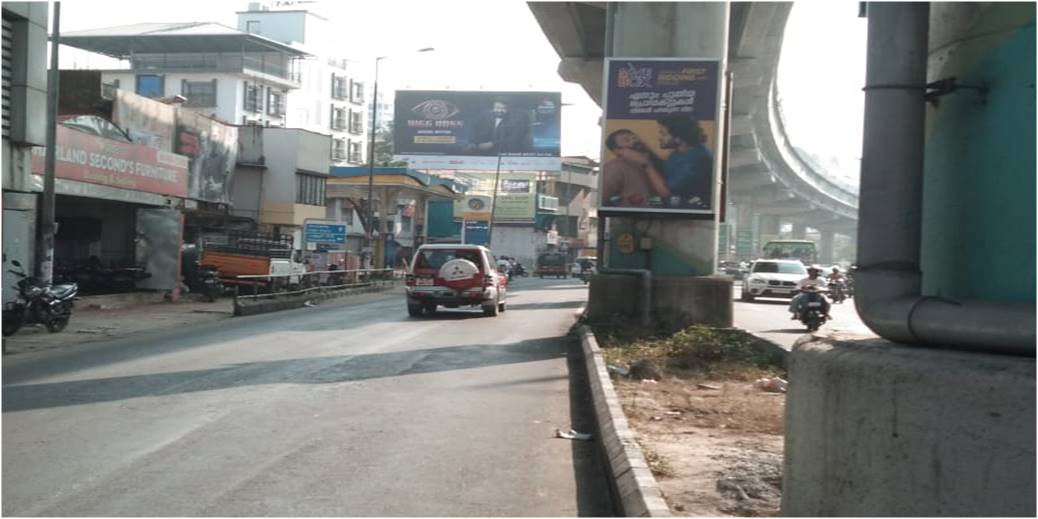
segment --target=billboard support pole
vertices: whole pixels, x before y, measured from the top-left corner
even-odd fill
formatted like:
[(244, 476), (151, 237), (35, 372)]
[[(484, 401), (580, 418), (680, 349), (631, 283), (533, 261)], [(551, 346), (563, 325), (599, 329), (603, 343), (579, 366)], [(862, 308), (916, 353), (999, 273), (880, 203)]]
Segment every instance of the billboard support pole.
[(488, 248), (492, 248), (492, 239), (494, 227), (494, 222), (496, 210), (496, 205), (498, 193), (498, 188), (500, 181), (501, 158), (502, 156), (499, 150), (497, 157), (497, 165), (495, 177), (490, 219), (488, 231)]

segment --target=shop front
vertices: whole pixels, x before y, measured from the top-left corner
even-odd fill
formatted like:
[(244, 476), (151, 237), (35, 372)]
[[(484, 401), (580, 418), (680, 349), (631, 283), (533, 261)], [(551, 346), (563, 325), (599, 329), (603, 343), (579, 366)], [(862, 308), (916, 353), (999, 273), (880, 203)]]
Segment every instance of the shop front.
[[(174, 297), (178, 294), (179, 266), (183, 224), (183, 199), (188, 189), (188, 160), (183, 156), (157, 150), (148, 146), (101, 137), (60, 125), (57, 130), (55, 220), (58, 224), (55, 237), (54, 272), (56, 281), (73, 281), (79, 283), (84, 296), (146, 290), (170, 292)], [(42, 181), (45, 149), (34, 150), (32, 166), (37, 181)]]

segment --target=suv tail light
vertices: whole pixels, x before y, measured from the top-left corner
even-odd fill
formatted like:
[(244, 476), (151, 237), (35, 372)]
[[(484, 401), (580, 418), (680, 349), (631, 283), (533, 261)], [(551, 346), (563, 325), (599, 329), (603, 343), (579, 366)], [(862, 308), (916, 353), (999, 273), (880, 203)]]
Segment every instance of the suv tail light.
[(415, 276), (412, 274), (407, 274), (405, 278), (405, 284), (408, 286), (415, 286)]
[(484, 276), (483, 283), (483, 287), (485, 288), (493, 286), (494, 282), (494, 276), (488, 274)]

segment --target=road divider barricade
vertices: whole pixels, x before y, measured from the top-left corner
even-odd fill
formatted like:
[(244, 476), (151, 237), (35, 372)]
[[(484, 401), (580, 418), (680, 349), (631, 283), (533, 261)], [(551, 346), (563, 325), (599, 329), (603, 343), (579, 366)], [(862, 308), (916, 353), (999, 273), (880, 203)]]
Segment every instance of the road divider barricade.
[(401, 285), (405, 271), (388, 268), (375, 269), (334, 270), (272, 275), (244, 275), (236, 276), (234, 303), (234, 316), (252, 315), (313, 305), (317, 302), (356, 294), (389, 291)]

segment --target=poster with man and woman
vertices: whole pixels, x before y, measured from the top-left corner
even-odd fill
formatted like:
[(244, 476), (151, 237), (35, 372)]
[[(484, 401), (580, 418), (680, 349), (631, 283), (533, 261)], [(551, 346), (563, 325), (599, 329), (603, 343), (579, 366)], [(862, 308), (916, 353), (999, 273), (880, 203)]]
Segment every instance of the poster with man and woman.
[(655, 213), (710, 214), (714, 212), (713, 202), (715, 198), (720, 80), (719, 62), (715, 60), (673, 59), (632, 59), (615, 58), (607, 60), (604, 138), (602, 153), (601, 195), (600, 210), (605, 213)]

